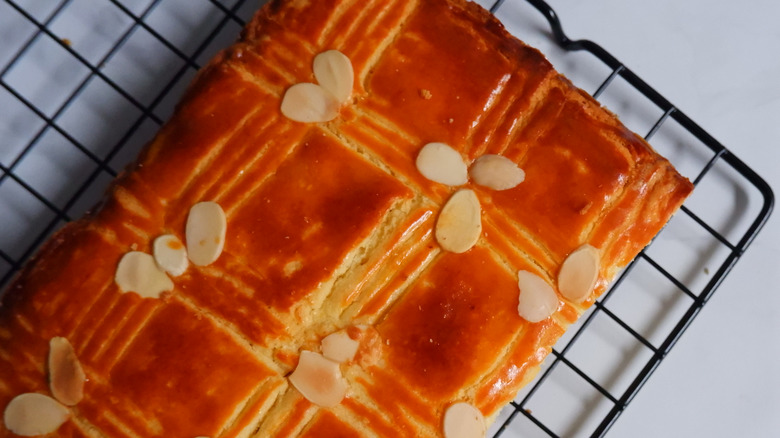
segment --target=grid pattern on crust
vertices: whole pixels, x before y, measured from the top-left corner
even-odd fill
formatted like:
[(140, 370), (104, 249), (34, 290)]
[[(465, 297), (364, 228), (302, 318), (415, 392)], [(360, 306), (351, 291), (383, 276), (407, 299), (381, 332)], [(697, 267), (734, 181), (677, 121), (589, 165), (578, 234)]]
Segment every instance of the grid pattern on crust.
[[(81, 31), (78, 20), (90, 16), (83, 0), (37, 2), (6, 0), (0, 4), (0, 14), (7, 23), (0, 52), (0, 107), (5, 115), (0, 122), (4, 145), (0, 149), (0, 221), (15, 232), (0, 233), (0, 289), (5, 285), (42, 242), (65, 221), (78, 217), (98, 200), (105, 186), (153, 135), (198, 67), (231, 41), (256, 7), (255, 1), (203, 0), (189, 4), (194, 13), (182, 13), (177, 0), (103, 0), (98, 5), (103, 26), (84, 29), (99, 33), (105, 44), (90, 45), (86, 42), (96, 35)], [(607, 66), (606, 79), (590, 91), (609, 106), (610, 94), (633, 89), (637, 100), (646, 100), (658, 115), (647, 130), (646, 138), (665, 155), (664, 142), (679, 146), (677, 167), (697, 184), (697, 190), (663, 233), (640, 255), (579, 323), (559, 342), (539, 378), (501, 413), (490, 433), (499, 436), (603, 436), (709, 298), (764, 223), (772, 207), (772, 193), (760, 178), (680, 111), (602, 49), (591, 42), (561, 40), (570, 49), (585, 50)], [(696, 193), (719, 193), (737, 186), (758, 192), (759, 208), (713, 216), (698, 203)], [(700, 237), (696, 254), (668, 257), (680, 251), (679, 237), (692, 233)], [(521, 0), (481, 2), (497, 15), (509, 14)], [(607, 352), (610, 361), (593, 362), (586, 352), (595, 347)], [(172, 35), (164, 20), (173, 18), (184, 31)], [(624, 302), (645, 303), (642, 315)], [(536, 7), (549, 16), (543, 2), (529, 0)], [(151, 53), (153, 61), (137, 62), (140, 55)], [(84, 135), (88, 131), (100, 133), (98, 137)], [(567, 74), (578, 85), (577, 77)]]

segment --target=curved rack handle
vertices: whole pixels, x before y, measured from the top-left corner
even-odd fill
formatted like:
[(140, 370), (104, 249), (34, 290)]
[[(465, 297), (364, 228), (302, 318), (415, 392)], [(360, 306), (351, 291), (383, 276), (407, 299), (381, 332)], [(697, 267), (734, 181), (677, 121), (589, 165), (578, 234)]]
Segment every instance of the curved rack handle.
[[(610, 75), (592, 95), (596, 99), (615, 77), (620, 76), (649, 99), (656, 105), (663, 110), (664, 114), (662, 118), (644, 138), (649, 139), (655, 132), (666, 118), (671, 117), (684, 127), (715, 153), (713, 158), (694, 182), (696, 185), (717, 159), (723, 159), (749, 180), (761, 193), (764, 198), (764, 203), (759, 214), (746, 233), (737, 245), (736, 251), (740, 256), (765, 224), (774, 207), (774, 194), (768, 183), (718, 141), (621, 62), (600, 46), (592, 41), (586, 39), (572, 40), (565, 33), (559, 17), (555, 10), (543, 0), (526, 0), (530, 4), (545, 16), (549, 23), (554, 37), (560, 46), (566, 50), (573, 51), (585, 50), (591, 53), (614, 70)], [(498, 0), (490, 11), (498, 9), (504, 0)]]
[[(683, 317), (669, 334), (663, 343), (619, 399), (613, 399), (614, 405), (595, 430), (591, 436), (602, 437), (609, 429), (683, 333), (766, 223), (773, 209), (774, 203), (774, 195), (770, 186), (748, 166), (675, 106), (617, 59), (599, 45), (587, 39), (572, 40), (565, 34), (559, 16), (544, 0), (525, 0), (546, 17), (551, 28), (554, 39), (566, 51), (578, 51), (583, 50), (591, 53), (613, 70), (593, 94), (594, 99), (598, 97), (618, 75), (664, 112), (645, 137), (648, 141), (655, 133), (670, 117), (715, 153), (700, 172), (693, 184), (697, 184), (710, 171), (718, 160), (723, 160), (739, 173), (760, 192), (763, 197), (762, 208), (749, 227), (736, 244), (730, 243), (693, 212), (683, 206), (682, 210), (724, 244), (731, 252)], [(551, 436), (557, 436), (530, 413), (525, 413), (528, 418)], [(505, 0), (496, 0), (490, 11), (495, 14)], [(522, 402), (515, 406), (523, 413), (522, 406), (536, 389), (535, 386)], [(542, 376), (542, 380), (554, 366), (551, 366)], [(584, 321), (584, 326), (589, 323), (590, 317)], [(573, 336), (579, 336), (584, 327)], [(558, 354), (555, 360), (564, 360)]]

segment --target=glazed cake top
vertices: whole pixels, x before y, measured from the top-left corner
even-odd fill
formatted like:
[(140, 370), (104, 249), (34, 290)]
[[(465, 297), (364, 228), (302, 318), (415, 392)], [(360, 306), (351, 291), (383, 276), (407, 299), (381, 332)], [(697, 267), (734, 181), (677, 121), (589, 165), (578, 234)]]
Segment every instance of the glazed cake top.
[[(132, 167), (115, 182), (102, 205), (86, 218), (68, 225), (48, 242), (9, 290), (0, 309), (0, 407), (24, 391), (47, 393), (46, 360), (50, 338), (61, 335), (71, 342), (88, 378), (84, 398), (58, 433), (79, 436), (379, 436), (435, 436), (441, 434), (443, 412), (454, 402), (466, 401), (491, 417), (532, 377), (558, 337), (604, 289), (615, 273), (652, 239), (690, 191), (692, 186), (643, 140), (623, 127), (615, 117), (553, 70), (541, 54), (508, 35), (496, 19), (476, 5), (456, 0), (291, 1), (272, 1), (257, 14), (237, 43), (223, 52), (199, 73), (172, 117)], [(119, 260), (131, 250), (151, 253), (153, 240), (170, 233), (184, 241), (189, 208), (202, 201), (216, 201), (225, 212), (227, 227), (222, 254), (210, 266), (190, 266), (159, 299), (123, 293), (113, 280)], [(535, 324), (518, 315), (518, 270), (530, 271), (554, 286), (565, 257), (585, 243), (601, 250), (597, 288), (582, 304), (560, 297), (555, 314)], [(336, 48), (350, 59), (355, 73), (353, 92), (333, 121), (301, 124), (282, 115), (279, 102), (292, 84), (315, 81), (311, 61), (320, 52)], [(344, 328), (360, 345), (355, 359), (340, 366), (349, 391), (337, 406), (325, 409), (307, 400), (287, 381), (303, 350), (318, 351), (321, 338)], [(469, 163), (489, 153), (507, 157), (525, 171), (525, 180), (514, 188), (498, 191), (469, 182), (455, 188), (426, 179), (415, 166), (415, 156), (429, 142), (447, 143)], [(482, 232), (475, 246), (461, 255), (443, 250), (433, 234), (439, 212), (455, 190), (472, 189), (481, 204)]]

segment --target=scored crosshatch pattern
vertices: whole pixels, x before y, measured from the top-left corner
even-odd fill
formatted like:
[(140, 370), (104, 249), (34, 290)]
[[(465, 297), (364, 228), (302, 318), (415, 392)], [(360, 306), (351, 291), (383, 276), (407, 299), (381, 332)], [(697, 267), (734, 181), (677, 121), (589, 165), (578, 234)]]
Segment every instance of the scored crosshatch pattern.
[[(601, 72), (603, 80), (588, 90), (632, 128), (646, 131), (645, 137), (697, 185), (693, 195), (650, 246), (630, 265), (588, 314), (556, 346), (540, 378), (532, 387), (526, 388), (510, 407), (504, 410), (492, 430), (498, 436), (600, 436), (605, 434), (702, 307), (764, 224), (773, 207), (773, 192), (760, 177), (669, 102), (599, 46), (589, 41), (572, 41), (565, 36), (554, 12), (541, 0), (528, 0), (526, 11), (538, 10), (550, 23), (557, 43), (582, 62), (576, 65), (588, 65), (568, 77), (585, 77), (588, 83)], [(613, 360), (595, 362), (586, 354), (577, 354), (577, 349), (586, 349), (594, 337), (618, 350)], [(558, 393), (555, 403), (543, 403), (544, 398), (562, 382), (572, 382), (571, 376), (585, 385), (585, 391), (575, 395)], [(515, 15), (525, 2), (498, 1), (492, 4), (493, 12), (503, 19), (502, 13)], [(696, 199), (704, 199), (703, 190), (708, 190), (709, 199), (731, 196), (740, 199), (731, 210), (723, 208), (725, 204), (705, 205)], [(563, 416), (551, 406), (571, 405), (570, 415)], [(611, 321), (609, 329), (600, 328), (604, 320)], [(617, 342), (621, 332), (628, 342)]]
[[(94, 32), (79, 33), (90, 26), (70, 23), (75, 17), (86, 19), (84, 0), (45, 2), (6, 0), (0, 4), (0, 38), (10, 43), (0, 46), (0, 100), (10, 117), (0, 121), (0, 224), (10, 224), (14, 231), (0, 233), (0, 289), (52, 231), (80, 214), (98, 200), (103, 187), (139, 150), (171, 112), (171, 108), (197, 68), (230, 42), (257, 6), (253, 1), (198, 0), (182, 8), (182, 1), (166, 0), (100, 1)], [(654, 243), (631, 265), (574, 330), (562, 337), (536, 385), (527, 388), (499, 417), (490, 432), (502, 436), (571, 436), (602, 435), (616, 418), (703, 305), (760, 228), (771, 210), (772, 196), (760, 179), (680, 112), (597, 47), (585, 44), (585, 48), (604, 61), (613, 72), (593, 93), (607, 105), (622, 88), (642, 90), (633, 99), (647, 98), (660, 109), (660, 119), (633, 123), (631, 108), (619, 115), (633, 128), (647, 131), (647, 138), (698, 185), (694, 195)], [(742, 182), (756, 186), (764, 203), (735, 219), (709, 210), (697, 201), (697, 191), (728, 192)], [(73, 329), (95, 331), (106, 318), (124, 318), (111, 337), (117, 339), (137, 334), (132, 328), (148, 324), (155, 309), (116, 305), (107, 293), (89, 322)], [(409, 249), (420, 254), (410, 266), (398, 270), (410, 276), (433, 257), (425, 251), (431, 213), (423, 208), (409, 218), (412, 234), (387, 241), (392, 253)], [(357, 28), (377, 29), (377, 23), (397, 17), (370, 13), (380, 2), (375, 0), (345, 19)], [(120, 354), (86, 342), (81, 348), (94, 366), (113, 366), (107, 360)], [(385, 285), (377, 295), (393, 295), (403, 275), (376, 271), (374, 280)], [(479, 2), (503, 19), (523, 1)], [(494, 101), (487, 113), (498, 119), (519, 109), (512, 106), (512, 98)], [(357, 301), (366, 304), (345, 313), (382, 312), (371, 304), (387, 301), (367, 296)], [(595, 362), (580, 351), (591, 348), (606, 349), (611, 360)], [(256, 416), (266, 401), (249, 394), (250, 406), (241, 418)], [(679, 236), (700, 233), (700, 247), (681, 246)], [(483, 139), (478, 129), (467, 133), (473, 144), (489, 145), (496, 139)], [(395, 134), (385, 126), (365, 127), (391, 140)], [(348, 406), (352, 416), (370, 415), (366, 407)], [(117, 423), (117, 416), (107, 411), (104, 427)], [(507, 83), (502, 98), (518, 92)], [(351, 134), (357, 145), (361, 134), (357, 128)], [(637, 312), (636, 299), (649, 304)], [(315, 424), (328, 424), (328, 417), (318, 417)], [(88, 44), (98, 34), (100, 44)], [(478, 147), (470, 156), (485, 152)], [(485, 226), (496, 226), (494, 217)]]
[[(35, 248), (64, 221), (79, 216), (100, 198), (102, 189), (90, 190), (96, 181), (102, 181), (102, 186), (120, 170), (150, 138), (155, 129), (141, 129), (146, 123), (161, 124), (163, 120), (154, 111), (177, 84), (187, 84), (181, 77), (198, 67), (196, 60), (208, 48), (212, 54), (221, 47), (213, 47), (214, 40), (225, 40), (221, 30), (231, 24), (234, 29), (230, 38), (235, 39), (236, 30), (253, 11), (255, 6), (246, 1), (230, 2), (201, 2), (212, 5), (222, 18), (207, 32), (201, 32), (203, 39), (189, 57), (143, 21), (163, 2), (157, 1), (138, 1), (130, 2), (108, 1), (101, 3), (101, 19), (91, 23), (95, 28), (92, 38), (100, 39), (104, 17), (114, 17), (123, 31), (108, 40), (114, 41), (95, 62), (88, 61), (79, 51), (78, 40), (55, 34), (57, 20), (66, 17), (69, 9), (79, 7), (77, 0), (66, 0), (46, 3), (52, 8), (47, 9), (35, 2), (17, 2), (10, 0), (0, 4), (3, 19), (15, 23), (28, 23), (28, 37), (8, 46), (8, 60), (0, 71), (1, 90), (16, 99), (12, 102), (39, 117), (36, 125), (27, 122), (17, 125), (17, 111), (0, 126), (10, 147), (7, 153), (4, 148), (0, 170), (0, 187), (13, 192), (26, 191), (22, 196), (4, 195), (0, 203), (9, 205), (1, 210), (6, 223), (17, 223), (16, 236), (6, 236), (0, 249), (0, 257), (14, 268), (0, 279), (0, 286), (8, 283), (13, 272), (34, 252)], [(98, 166), (95, 170), (81, 168), (71, 169), (69, 184), (75, 187), (74, 194), (55, 193), (58, 205), (34, 187), (34, 182), (20, 177), (18, 169), (24, 158), (37, 150), (40, 138), (50, 131), (61, 135), (83, 155), (70, 155), (80, 160), (84, 157)], [(112, 60), (127, 56), (138, 61), (145, 59), (145, 52), (124, 55), (128, 42), (136, 33), (144, 31), (167, 49), (157, 61), (184, 64), (163, 80), (147, 78), (147, 86), (156, 82), (163, 87), (152, 97), (135, 96), (119, 84), (124, 77), (110, 78), (103, 70)], [(95, 83), (104, 84), (117, 95), (109, 97), (114, 112), (125, 110), (120, 119), (133, 121), (126, 129), (119, 129), (111, 120), (104, 130), (95, 130), (83, 119), (72, 135), (60, 125), (60, 116), (65, 119), (69, 111), (80, 103), (85, 89)], [(62, 63), (51, 65), (48, 58), (35, 57), (34, 47), (45, 45), (64, 60), (92, 73), (76, 83), (64, 84), (58, 76), (50, 77)], [(78, 131), (99, 133), (98, 146), (103, 149), (98, 155), (76, 139)], [(38, 108), (35, 96), (50, 96), (49, 88), (54, 89), (57, 96), (63, 95), (63, 101), (55, 108)], [(26, 72), (30, 70), (49, 74), (34, 82), (25, 74), (16, 79), (23, 84), (21, 88), (14, 85), (14, 70)], [(36, 85), (32, 96), (23, 95), (23, 87)], [(25, 212), (10, 204), (28, 205), (30, 210)], [(111, 162), (118, 154), (125, 158), (120, 164)], [(79, 199), (86, 193), (91, 198), (85, 201)], [(25, 226), (28, 216), (33, 222), (31, 226)], [(76, 204), (82, 208), (71, 211)], [(23, 128), (37, 126), (36, 130)]]

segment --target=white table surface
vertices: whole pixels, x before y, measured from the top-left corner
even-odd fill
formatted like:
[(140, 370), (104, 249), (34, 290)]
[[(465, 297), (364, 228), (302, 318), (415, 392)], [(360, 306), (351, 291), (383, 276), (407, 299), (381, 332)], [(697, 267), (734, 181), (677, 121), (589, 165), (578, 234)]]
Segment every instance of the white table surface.
[[(760, 0), (749, 2), (695, 0), (549, 0), (563, 21), (566, 32), (572, 38), (588, 38), (602, 45), (671, 101), (762, 176), (776, 192), (780, 189), (780, 25), (780, 1)], [(780, 437), (780, 291), (780, 218), (776, 212), (717, 292), (610, 431), (609, 437)]]
[[(548, 0), (559, 14), (569, 37), (590, 39), (603, 46), (766, 179), (775, 190), (780, 190), (780, 31), (780, 3), (775, 0), (754, 0), (748, 7), (738, 2), (695, 0)], [(664, 361), (608, 433), (612, 437), (780, 437), (780, 349), (775, 338), (780, 334), (780, 294), (775, 290), (780, 283), (780, 219), (775, 215)], [(528, 44), (539, 46), (550, 45), (546, 23), (536, 15), (539, 25)], [(7, 201), (13, 208), (0, 209), (0, 217), (23, 230), (28, 222), (13, 215), (19, 208), (11, 201)], [(14, 247), (16, 232), (5, 232), (0, 238), (6, 247)], [(12, 133), (0, 122), (0, 131), (9, 145)], [(0, 150), (2, 161), (11, 158), (13, 150)], [(10, 52), (10, 43), (0, 47), (0, 58)], [(74, 39), (77, 31), (68, 27), (64, 35)], [(10, 81), (25, 76), (11, 72)], [(22, 1), (27, 5), (44, 6), (34, 1)], [(493, 0), (479, 0), (482, 5), (491, 5)], [(7, 117), (6, 110), (0, 107), (0, 116)], [(183, 30), (183, 39), (194, 35)], [(17, 171), (24, 177), (24, 165)], [(67, 127), (67, 117), (59, 122)]]

